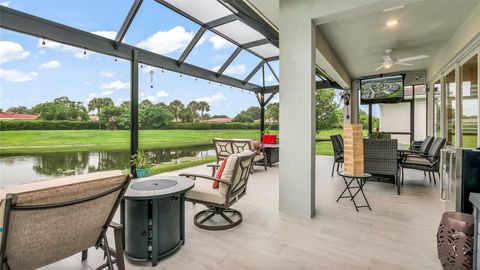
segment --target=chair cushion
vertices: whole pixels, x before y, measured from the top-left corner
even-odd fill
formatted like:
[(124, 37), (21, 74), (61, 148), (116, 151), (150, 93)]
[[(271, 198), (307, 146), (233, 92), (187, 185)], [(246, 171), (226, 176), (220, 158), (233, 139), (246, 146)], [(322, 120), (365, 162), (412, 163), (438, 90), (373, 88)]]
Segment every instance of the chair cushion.
[(263, 144), (259, 141), (254, 141), (254, 143), (253, 143), (256, 155), (260, 155), (261, 153), (260, 148), (261, 150), (261, 144)]
[(430, 166), (433, 164), (427, 159), (422, 157), (412, 156), (408, 156), (406, 160), (405, 161), (406, 164), (412, 164), (421, 165)]
[(256, 161), (254, 162), (261, 161), (265, 158), (264, 157), (263, 155), (257, 155), (254, 157), (254, 161)]
[(185, 194), (186, 198), (194, 200), (201, 201), (209, 202), (217, 204), (226, 204), (226, 197), (217, 189), (212, 189), (211, 182), (212, 181), (200, 178), (196, 178), (194, 187)]
[[(251, 155), (253, 151), (247, 150), (244, 151), (240, 153), (231, 155), (227, 160), (226, 166), (221, 179), (229, 182), (233, 185), (235, 185), (238, 180), (239, 178), (240, 180), (240, 175), (234, 175), (235, 166), (236, 166), (238, 158)], [(222, 195), (226, 196), (228, 191), (228, 185), (220, 183), (220, 191)]]
[[(215, 177), (221, 179), (221, 177), (225, 168), (226, 164), (227, 159), (226, 161), (226, 159), (222, 161), (220, 166), (217, 171), (215, 175)], [(219, 183), (218, 181), (214, 181), (213, 184), (213, 188), (219, 188)]]

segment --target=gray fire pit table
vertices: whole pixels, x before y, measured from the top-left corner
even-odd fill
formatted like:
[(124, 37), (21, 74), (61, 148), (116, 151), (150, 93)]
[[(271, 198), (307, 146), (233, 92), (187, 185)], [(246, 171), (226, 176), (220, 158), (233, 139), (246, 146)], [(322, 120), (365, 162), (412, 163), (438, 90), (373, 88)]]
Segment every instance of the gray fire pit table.
[(125, 230), (125, 253), (129, 259), (137, 261), (151, 261), (153, 266), (157, 265), (158, 260), (175, 252), (185, 243), (185, 221), (184, 198), (185, 192), (194, 187), (194, 181), (186, 177), (174, 176), (151, 176), (151, 177), (135, 179), (131, 181), (130, 185), (124, 196), (124, 200), (122, 218)]

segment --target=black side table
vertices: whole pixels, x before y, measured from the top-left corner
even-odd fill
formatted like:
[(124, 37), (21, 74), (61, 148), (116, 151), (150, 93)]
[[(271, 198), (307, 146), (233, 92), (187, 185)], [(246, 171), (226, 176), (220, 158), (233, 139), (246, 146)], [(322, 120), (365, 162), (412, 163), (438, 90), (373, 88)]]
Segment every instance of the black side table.
[(132, 180), (124, 196), (124, 201), (122, 205), (122, 215), (121, 219), (125, 229), (125, 253), (128, 259), (138, 261), (151, 261), (153, 266), (157, 265), (158, 260), (175, 252), (185, 243), (185, 225), (184, 194), (194, 186), (194, 181), (186, 177), (172, 176), (151, 176), (153, 177), (141, 178)]
[[(337, 203), (341, 198), (350, 198), (350, 199), (353, 203), (358, 213), (358, 209), (364, 207), (368, 207), (370, 211), (372, 209), (371, 208), (367, 199), (364, 193), (363, 188), (366, 182), (366, 179), (371, 177), (373, 175), (366, 173), (364, 173), (360, 175), (350, 175), (344, 172), (344, 171), (337, 172), (343, 179), (346, 186), (342, 193), (340, 195), (337, 199)], [(365, 199), (366, 205), (357, 205), (355, 198), (359, 192), (360, 193), (362, 194), (364, 199)], [(350, 195), (342, 196), (344, 195), (347, 190), (349, 194)], [(352, 187), (352, 183), (356, 183), (357, 185)], [(356, 189), (356, 193), (352, 193), (352, 192)]]

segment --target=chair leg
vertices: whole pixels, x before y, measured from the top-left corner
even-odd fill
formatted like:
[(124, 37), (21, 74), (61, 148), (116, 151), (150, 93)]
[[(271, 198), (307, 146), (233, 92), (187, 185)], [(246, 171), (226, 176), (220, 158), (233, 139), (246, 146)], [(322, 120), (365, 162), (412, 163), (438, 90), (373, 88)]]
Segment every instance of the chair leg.
[(88, 249), (82, 251), (81, 260), (83, 261), (87, 259), (88, 255)]
[(338, 174), (340, 166), (340, 162), (338, 162), (337, 165), (337, 170), (336, 170)]
[(335, 166), (335, 161), (334, 161), (332, 169), (331, 176), (333, 177)]
[(267, 159), (265, 155), (264, 158), (264, 170), (267, 170)]
[(428, 172), (430, 182), (432, 182), (431, 173), (432, 172)]
[(436, 184), (435, 172), (432, 172), (433, 179), (435, 186)]
[(116, 228), (114, 228), (114, 235), (115, 249), (115, 253), (117, 268), (119, 270), (125, 270), (125, 264), (123, 250), (123, 241), (122, 237), (123, 233), (123, 226)]

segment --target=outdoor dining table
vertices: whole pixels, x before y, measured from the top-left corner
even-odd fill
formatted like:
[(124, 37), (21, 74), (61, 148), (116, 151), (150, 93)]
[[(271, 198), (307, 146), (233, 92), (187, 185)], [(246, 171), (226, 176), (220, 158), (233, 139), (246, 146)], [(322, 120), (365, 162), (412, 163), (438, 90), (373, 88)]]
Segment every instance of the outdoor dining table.
[[(357, 175), (351, 175), (342, 171), (337, 172), (343, 179), (346, 186), (343, 191), (337, 199), (337, 203), (341, 198), (349, 198), (353, 203), (357, 212), (359, 208), (367, 207), (371, 210), (369, 203), (363, 190), (366, 180), (372, 176), (371, 174), (365, 173)], [(367, 205), (357, 205), (355, 198), (359, 193), (361, 193)], [(349, 195), (343, 196), (347, 190)]]

